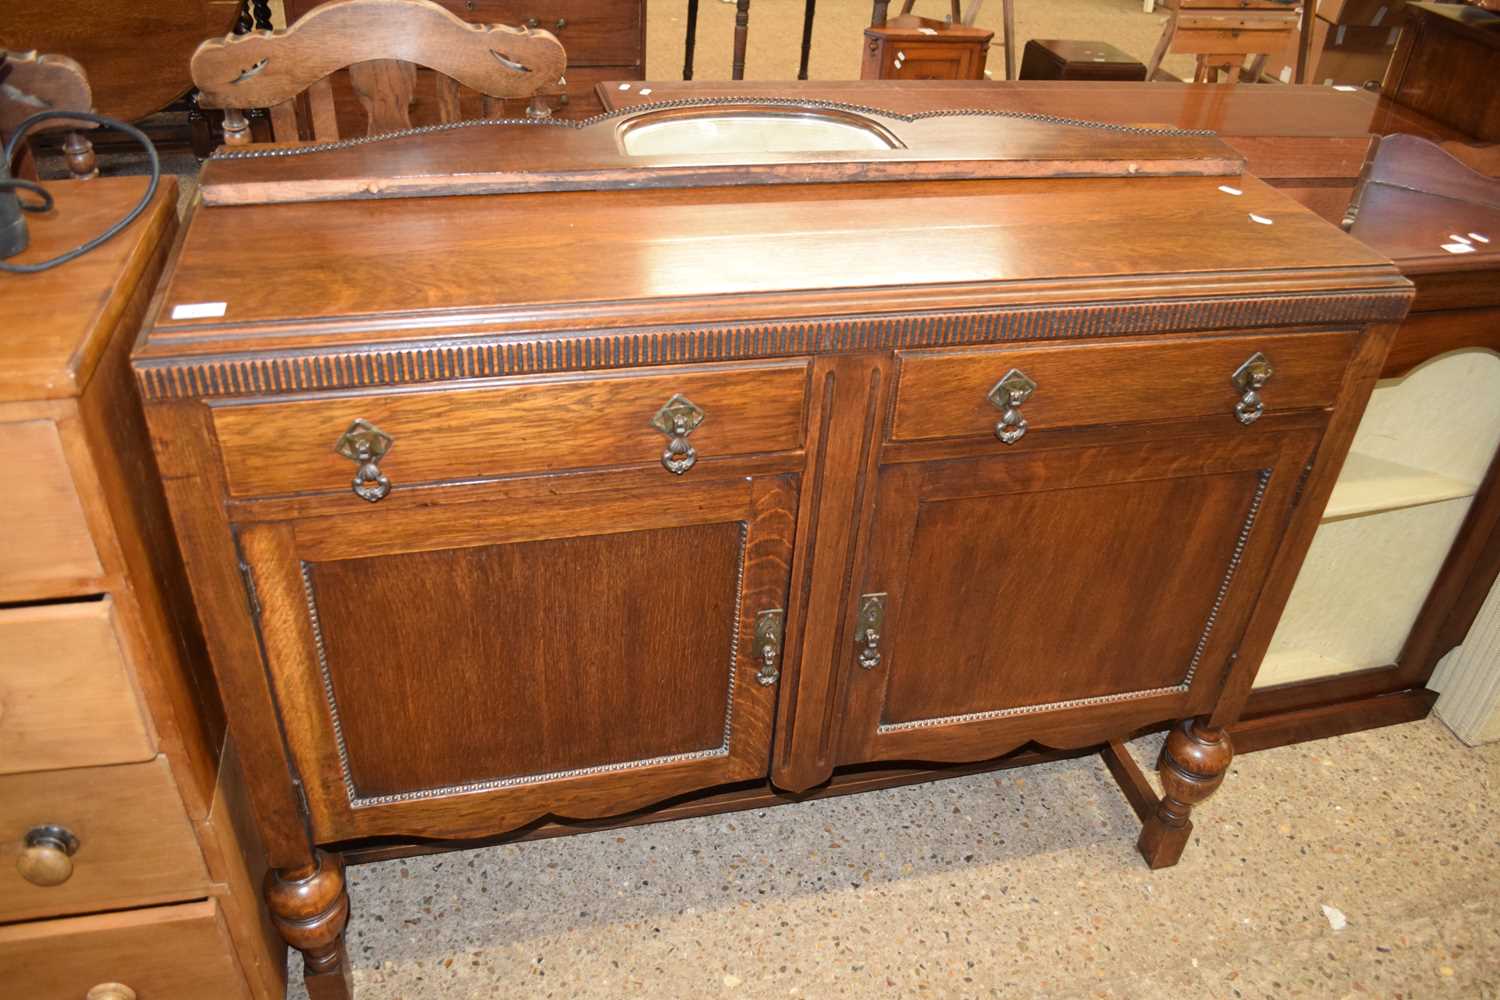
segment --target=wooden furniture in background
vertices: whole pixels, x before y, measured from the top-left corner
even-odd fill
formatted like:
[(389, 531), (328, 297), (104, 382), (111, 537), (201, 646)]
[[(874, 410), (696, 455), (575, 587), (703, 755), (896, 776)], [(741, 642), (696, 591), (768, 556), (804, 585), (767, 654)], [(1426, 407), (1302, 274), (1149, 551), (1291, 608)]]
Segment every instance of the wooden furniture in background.
[[(645, 44), (645, 0), (437, 0), (446, 9), (461, 19), (478, 24), (502, 24), (552, 33), (567, 52), (567, 71), (561, 94), (548, 100), (554, 114), (564, 117), (587, 117), (601, 110), (593, 89), (600, 80), (638, 80), (644, 76)], [(362, 108), (344, 72), (334, 77), (334, 94), (341, 132), (355, 135), (363, 123)], [(410, 114), (415, 125), (430, 124), (439, 120), (438, 97), (432, 73), (418, 72), (416, 99)], [(290, 24), (328, 0), (285, 0), (285, 13)], [(525, 116), (530, 101), (519, 99), (502, 102), (498, 112), (508, 117)], [(478, 97), (464, 95), (461, 118), (479, 117), (483, 112)]]
[[(1189, 811), (1215, 789), (1232, 756), (1229, 737), (1411, 289), (1386, 261), (1251, 176), (1229, 195), (1221, 177), (1158, 176), (642, 190), (567, 192), (204, 208), (195, 215), (134, 361), (172, 509), (273, 868), (267, 904), (307, 960), (314, 997), (347, 994), (343, 934), (349, 912), (339, 852), (364, 846), (628, 823), (703, 796), (711, 809), (836, 787), (849, 770), (909, 761), (975, 765), (1029, 744), (1092, 750), (1150, 725), (1174, 724), (1159, 802), (1126, 777), (1145, 822), (1139, 847), (1153, 866), (1174, 863), (1190, 834)], [(406, 141), (362, 147), (370, 177), (410, 161)], [(216, 162), (221, 184), (258, 170), (253, 159)], [(584, 240), (610, 265), (580, 270), (569, 252)], [(283, 246), (310, 230), (320, 238), (289, 263)], [(224, 302), (222, 317), (190, 319), (201, 302)], [(703, 268), (708, 247), (744, 268)], [(529, 261), (524, 274), (495, 270), (496, 258)], [(1089, 131), (1053, 125), (1059, 144)]]
[(1393, 260), (1418, 287), (1414, 306), (1397, 335), (1279, 632), (1259, 675), (1261, 707), (1242, 723), (1248, 743), (1279, 738), (1288, 724), (1312, 725), (1331, 713), (1330, 690), (1346, 704), (1364, 702), (1369, 713), (1401, 716), (1437, 697), (1426, 686), (1439, 660), (1462, 641), (1500, 571), (1500, 179), (1477, 175), (1431, 142), (1398, 134), (1381, 140), (1352, 209), (1352, 233)]
[(1381, 91), (1390, 99), (1456, 129), (1478, 142), (1500, 142), (1500, 87), (1495, 86), (1497, 67), (1500, 63), (1500, 13), (1463, 5), (1407, 3), (1407, 20)]
[[(78, 1000), (100, 983), (122, 982), (139, 996), (210, 1000), (271, 1000), (283, 994), (285, 951), (257, 905), (264, 857), (246, 809), (243, 789), (171, 531), (127, 357), (177, 229), (175, 180), (168, 177), (148, 209), (126, 230), (79, 260), (41, 274), (0, 274), (0, 458), (7, 472), (6, 515), (0, 522), (0, 857), (0, 978), (5, 995), (36, 1000)], [(47, 259), (98, 233), (140, 199), (144, 177), (49, 183), (56, 208), (30, 220), (31, 245), (18, 262)]]
[(1404, 5), (1402, 0), (1324, 0), (1316, 5), (1315, 16), (1304, 18), (1300, 35), (1294, 44), (1290, 43), (1265, 63), (1265, 76), (1283, 83), (1291, 82), (1378, 88), (1400, 36)]
[[(10, 137), (23, 121), (42, 110), (93, 111), (92, 97), (87, 78), (81, 66), (64, 55), (12, 52), (0, 48), (0, 145)], [(89, 179), (98, 175), (97, 164), (92, 144), (80, 133), (96, 128), (93, 122), (54, 120), (34, 128), (33, 135), (48, 131), (65, 130), (68, 134), (62, 145), (70, 175), (76, 179)]]
[(1153, 80), (1163, 58), (1170, 53), (1188, 53), (1196, 56), (1195, 82), (1216, 82), (1222, 71), (1228, 84), (1239, 83), (1247, 56), (1254, 57), (1246, 73), (1249, 80), (1257, 80), (1266, 57), (1296, 43), (1299, 36), (1299, 7), (1277, 0), (1168, 0), (1169, 15), (1158, 43), (1147, 66), (1147, 80)]
[[(461, 86), (483, 95), (487, 109), (500, 98), (531, 98), (557, 86), (567, 59), (557, 39), (546, 31), (465, 23), (431, 0), (336, 0), (318, 7), (281, 32), (234, 35), (204, 42), (193, 55), (192, 72), (202, 106), (225, 108), (226, 142), (241, 146), (251, 139), (243, 109), (268, 107), (276, 142), (331, 141), (341, 137), (334, 105), (332, 74), (345, 69), (366, 116), (364, 135), (409, 128), (418, 66), (435, 71), (440, 122), (461, 120)], [(306, 92), (305, 115), (300, 115), (294, 99)]]
[[(987, 52), (994, 33), (962, 22), (959, 0), (951, 0), (951, 13), (946, 22), (910, 14), (915, 0), (904, 0), (901, 15), (865, 29), (861, 79), (958, 80), (984, 80)], [(1005, 44), (1008, 50), (1010, 41), (1007, 37)]]
[(1031, 39), (1026, 43), (1021, 64), (1020, 80), (1080, 80), (1145, 81), (1147, 68), (1133, 57), (1107, 42), (1058, 39)]
[(81, 64), (91, 84), (95, 111), (131, 122), (163, 108), (191, 88), (187, 62), (201, 40), (228, 32), (238, 15), (238, 0), (101, 0), (80, 4), (40, 0), (6, 0), (0, 22), (0, 48), (60, 53)]

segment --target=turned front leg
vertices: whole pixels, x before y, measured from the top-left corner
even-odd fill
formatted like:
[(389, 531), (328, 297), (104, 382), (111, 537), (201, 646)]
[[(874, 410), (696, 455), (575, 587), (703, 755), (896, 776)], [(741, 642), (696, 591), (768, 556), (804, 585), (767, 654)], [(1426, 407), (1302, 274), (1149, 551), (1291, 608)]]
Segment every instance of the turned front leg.
[(344, 933), (349, 914), (349, 905), (341, 859), (336, 855), (316, 850), (313, 864), (304, 868), (272, 870), (266, 874), (265, 895), (274, 924), (286, 943), (303, 954), (307, 993), (314, 1000), (352, 1000)]
[(1152, 869), (1172, 866), (1179, 860), (1193, 828), (1189, 818), (1192, 807), (1208, 799), (1219, 786), (1233, 757), (1232, 745), (1227, 732), (1190, 718), (1171, 730), (1161, 757), (1160, 772), (1164, 793), (1155, 810), (1146, 820), (1137, 847)]

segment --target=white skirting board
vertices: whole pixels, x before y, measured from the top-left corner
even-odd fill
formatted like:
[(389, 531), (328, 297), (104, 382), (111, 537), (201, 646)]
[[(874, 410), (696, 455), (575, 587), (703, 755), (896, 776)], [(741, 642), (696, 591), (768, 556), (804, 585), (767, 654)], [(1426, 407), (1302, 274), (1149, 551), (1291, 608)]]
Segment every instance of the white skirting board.
[(1500, 740), (1500, 583), (1493, 587), (1463, 643), (1440, 662), (1428, 686), (1441, 693), (1433, 711), (1465, 743), (1471, 746)]

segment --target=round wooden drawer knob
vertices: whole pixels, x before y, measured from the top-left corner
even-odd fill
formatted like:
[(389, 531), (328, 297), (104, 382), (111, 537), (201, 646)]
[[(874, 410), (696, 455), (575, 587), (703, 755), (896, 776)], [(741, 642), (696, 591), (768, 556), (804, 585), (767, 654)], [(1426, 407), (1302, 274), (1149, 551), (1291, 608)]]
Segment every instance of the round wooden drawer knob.
[(80, 842), (68, 829), (57, 826), (39, 826), (27, 832), (25, 845), (17, 860), (17, 868), (23, 878), (35, 885), (43, 887), (56, 886), (68, 880), (73, 872), (72, 855), (76, 853)]
[(85, 1000), (136, 1000), (137, 995), (134, 990), (125, 984), (111, 982), (96, 985), (87, 992)]

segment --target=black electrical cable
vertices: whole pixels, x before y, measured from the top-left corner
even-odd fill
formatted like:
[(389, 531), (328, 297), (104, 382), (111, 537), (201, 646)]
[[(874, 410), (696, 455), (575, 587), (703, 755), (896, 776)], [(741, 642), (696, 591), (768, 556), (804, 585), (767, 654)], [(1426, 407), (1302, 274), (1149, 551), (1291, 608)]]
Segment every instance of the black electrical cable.
[[(3, 161), (8, 169), (27, 132), (36, 125), (49, 120), (58, 119), (87, 121), (125, 133), (135, 139), (147, 153), (150, 166), (150, 181), (142, 197), (128, 213), (98, 236), (51, 259), (31, 264), (12, 264), (0, 260), (0, 271), (15, 273), (34, 273), (47, 270), (72, 260), (94, 249), (119, 233), (138, 217), (150, 203), (158, 188), (161, 173), (159, 157), (153, 143), (141, 130), (125, 122), (89, 112), (51, 110), (37, 113), (22, 121), (3, 148)], [(53, 202), (51, 194), (34, 182), (0, 175), (0, 193), (23, 190), (41, 196), (41, 202), (21, 202), (21, 209), (28, 212), (44, 212), (51, 209)]]

